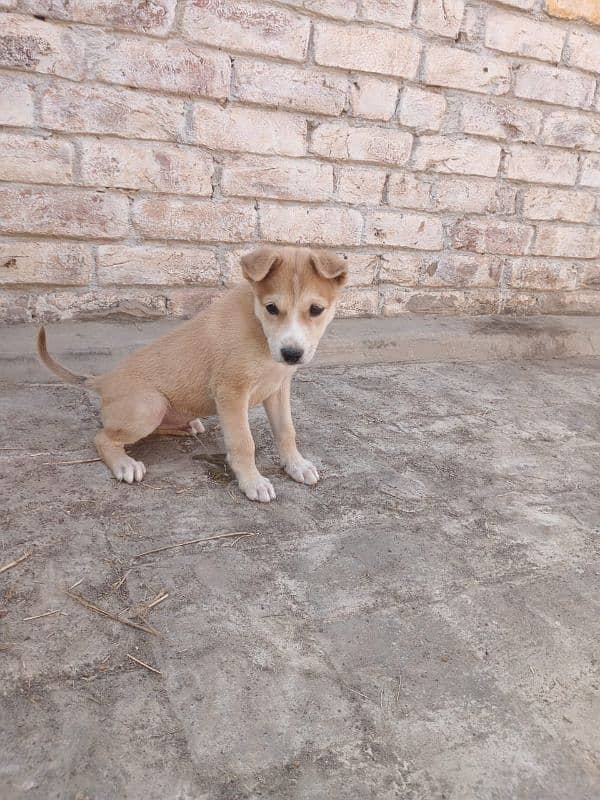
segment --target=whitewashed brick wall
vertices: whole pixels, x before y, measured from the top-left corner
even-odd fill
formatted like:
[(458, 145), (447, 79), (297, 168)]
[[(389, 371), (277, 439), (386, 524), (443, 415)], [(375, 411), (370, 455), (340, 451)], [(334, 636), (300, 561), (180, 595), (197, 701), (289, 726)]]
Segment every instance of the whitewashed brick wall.
[(352, 279), (341, 310), (346, 315), (418, 313), (600, 313), (600, 1), (592, 0), (281, 0), (271, 3), (229, 0), (0, 0), (0, 318), (7, 321), (129, 314), (143, 316), (188, 315), (239, 278), (239, 256), (259, 242), (314, 244), (346, 253)]

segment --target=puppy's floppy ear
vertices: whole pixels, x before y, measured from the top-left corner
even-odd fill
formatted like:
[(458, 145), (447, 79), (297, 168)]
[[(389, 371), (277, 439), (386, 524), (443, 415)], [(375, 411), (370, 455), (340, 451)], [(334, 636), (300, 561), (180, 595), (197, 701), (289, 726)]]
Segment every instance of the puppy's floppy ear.
[(280, 253), (275, 248), (267, 247), (262, 247), (242, 257), (241, 262), (243, 274), (246, 279), (252, 282), (260, 282), (267, 276), (272, 269), (280, 264), (282, 260)]
[(346, 264), (344, 260), (335, 254), (324, 250), (311, 250), (310, 257), (310, 261), (314, 269), (320, 276), (333, 281), (341, 288), (346, 282), (348, 277)]

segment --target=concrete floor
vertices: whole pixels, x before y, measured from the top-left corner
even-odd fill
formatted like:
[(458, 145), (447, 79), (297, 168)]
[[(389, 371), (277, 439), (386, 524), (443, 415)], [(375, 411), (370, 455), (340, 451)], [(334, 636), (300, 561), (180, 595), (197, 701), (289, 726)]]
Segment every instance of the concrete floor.
[[(576, 357), (561, 360), (313, 366), (297, 376), (294, 405), (301, 448), (319, 467), (323, 480), (314, 490), (294, 484), (279, 471), (264, 414), (253, 414), (259, 466), (274, 482), (279, 499), (268, 507), (244, 500), (223, 467), (223, 444), (214, 419), (200, 440), (150, 439), (133, 449), (149, 468), (145, 485), (117, 485), (101, 463), (62, 464), (95, 457), (90, 442), (98, 421), (95, 400), (76, 387), (57, 385), (13, 359), (3, 361), (0, 477), (2, 484), (0, 566), (31, 550), (31, 557), (0, 576), (0, 797), (39, 800), (255, 800), (596, 800), (600, 795), (600, 439), (600, 360)], [(135, 620), (136, 605), (166, 590), (170, 596), (145, 616), (159, 637), (103, 618), (66, 597), (63, 590), (81, 580), (74, 591), (114, 613)], [(224, 539), (136, 558), (140, 552), (191, 538), (238, 531), (255, 533), (252, 537)], [(128, 653), (161, 671), (157, 676), (129, 659)], [(23, 621), (53, 609), (61, 613)]]

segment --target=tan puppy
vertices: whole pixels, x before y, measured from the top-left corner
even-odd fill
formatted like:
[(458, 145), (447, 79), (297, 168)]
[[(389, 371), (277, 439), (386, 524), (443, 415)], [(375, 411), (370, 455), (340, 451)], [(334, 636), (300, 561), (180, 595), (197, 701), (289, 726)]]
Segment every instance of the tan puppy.
[(94, 439), (98, 452), (118, 480), (130, 483), (142, 480), (146, 472), (144, 464), (128, 456), (123, 448), (155, 432), (202, 432), (204, 428), (198, 418), (218, 414), (225, 439), (228, 461), (248, 499), (268, 502), (276, 497), (271, 482), (259, 473), (255, 464), (255, 448), (248, 420), (248, 407), (264, 403), (284, 469), (296, 481), (313, 485), (320, 479), (316, 469), (297, 449), (290, 404), (290, 380), (299, 366), (311, 362), (322, 334), (333, 317), (338, 294), (346, 280), (346, 264), (335, 255), (319, 250), (265, 247), (242, 258), (243, 273), (248, 283), (237, 286), (216, 299), (206, 310), (171, 333), (126, 358), (113, 371), (98, 377), (78, 376), (61, 366), (47, 352), (44, 328), (38, 334), (38, 352), (43, 363), (63, 380), (92, 388), (101, 395), (103, 428)]

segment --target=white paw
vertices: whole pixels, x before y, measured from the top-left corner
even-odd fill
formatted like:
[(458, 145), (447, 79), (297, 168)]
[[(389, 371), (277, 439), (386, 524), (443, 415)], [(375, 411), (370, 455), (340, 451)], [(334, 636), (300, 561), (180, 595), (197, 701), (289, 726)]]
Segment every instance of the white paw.
[(196, 418), (191, 420), (188, 424), (188, 428), (190, 432), (194, 435), (200, 434), (205, 432), (205, 428), (202, 422), (199, 418)]
[(142, 481), (146, 473), (146, 468), (143, 463), (125, 455), (118, 459), (113, 466), (112, 470), (115, 478), (119, 481), (124, 481), (129, 484)]
[(317, 483), (319, 479), (319, 475), (317, 470), (311, 462), (299, 455), (283, 464), (285, 470), (291, 478), (298, 482), (309, 485), (313, 485)]
[(259, 474), (257, 477), (246, 481), (240, 480), (239, 485), (241, 490), (250, 500), (267, 503), (276, 498), (276, 493), (270, 481), (266, 478)]

